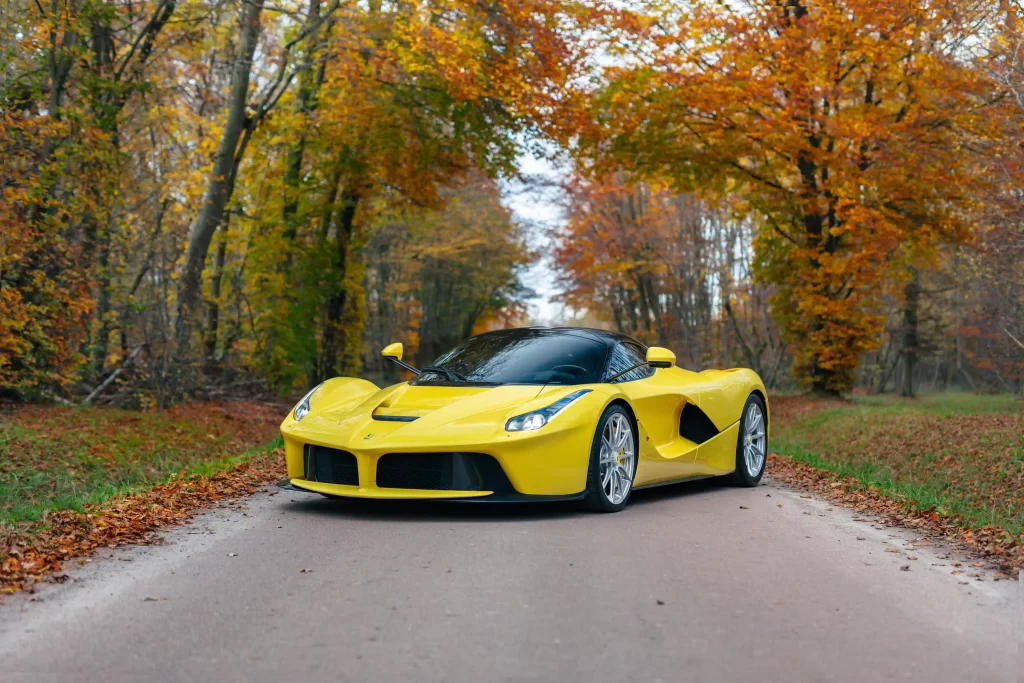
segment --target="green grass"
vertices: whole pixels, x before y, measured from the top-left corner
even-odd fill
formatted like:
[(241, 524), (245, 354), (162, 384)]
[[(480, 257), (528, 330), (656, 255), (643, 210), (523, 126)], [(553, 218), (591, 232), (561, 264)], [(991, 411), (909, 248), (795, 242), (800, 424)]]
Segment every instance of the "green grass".
[(82, 510), (87, 506), (162, 483), (179, 474), (208, 475), (222, 471), (267, 448), (277, 429), (268, 415), (234, 414), (223, 408), (208, 410), (196, 405), (159, 413), (31, 407), (0, 416), (0, 529), (39, 520), (49, 511)]
[(1016, 536), (1024, 531), (1024, 404), (1010, 396), (959, 394), (933, 394), (914, 401), (884, 396), (857, 397), (852, 405), (799, 413), (788, 419), (784, 406), (773, 428), (773, 449), (781, 455), (845, 476), (916, 508), (956, 516), (973, 528), (995, 525)]
[(998, 413), (1009, 414), (1020, 412), (1024, 407), (1024, 402), (1010, 394), (978, 394), (963, 392), (946, 392), (923, 395), (914, 399), (907, 399), (890, 395), (855, 396), (851, 398), (858, 406), (883, 412), (906, 411), (919, 414), (930, 414), (950, 416), (955, 415), (994, 414)]

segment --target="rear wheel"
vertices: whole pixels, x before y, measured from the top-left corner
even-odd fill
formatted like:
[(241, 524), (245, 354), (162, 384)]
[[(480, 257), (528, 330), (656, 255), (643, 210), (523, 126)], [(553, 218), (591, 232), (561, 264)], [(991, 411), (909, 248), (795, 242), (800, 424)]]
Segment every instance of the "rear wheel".
[(592, 510), (603, 512), (617, 512), (624, 508), (629, 499), (636, 470), (638, 445), (636, 431), (631, 418), (624, 408), (614, 404), (606, 410), (599, 421), (593, 442), (587, 480), (587, 492), (585, 503)]
[(768, 449), (766, 409), (762, 400), (757, 394), (751, 394), (745, 403), (739, 427), (736, 460), (736, 469), (732, 476), (733, 482), (737, 485), (747, 487), (757, 486), (764, 474)]

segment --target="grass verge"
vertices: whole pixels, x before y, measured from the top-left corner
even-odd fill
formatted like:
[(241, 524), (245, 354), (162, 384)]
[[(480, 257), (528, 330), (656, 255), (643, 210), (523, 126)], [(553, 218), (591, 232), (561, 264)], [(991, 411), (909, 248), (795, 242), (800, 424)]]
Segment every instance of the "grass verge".
[(186, 404), (160, 413), (36, 406), (21, 407), (0, 416), (0, 530), (43, 519), (49, 512), (65, 510), (82, 511), (88, 506), (147, 487), (184, 472), (200, 473), (238, 454), (266, 445), (276, 435), (281, 411), (273, 406), (243, 402), (207, 403)]
[(62, 581), (62, 569), (69, 559), (89, 555), (100, 547), (153, 541), (157, 530), (185, 522), (203, 509), (252, 492), (284, 475), (277, 425), (280, 411), (275, 407), (248, 403), (186, 405), (163, 413), (126, 413), (122, 411), (26, 408), (0, 417), (0, 570), (0, 594), (29, 589), (39, 580)]
[[(947, 532), (958, 531), (958, 536), (972, 544), (979, 539), (983, 553), (998, 558), (1006, 568), (1018, 568), (1024, 555), (1024, 405), (1008, 396), (982, 396), (958, 394), (939, 394), (912, 401), (888, 397), (858, 397), (851, 402), (816, 401), (803, 397), (784, 397), (773, 402), (772, 450), (790, 461), (832, 474), (829, 486), (851, 494), (859, 492), (890, 501)], [(769, 475), (795, 478), (811, 488), (808, 470), (780, 467), (777, 460)]]

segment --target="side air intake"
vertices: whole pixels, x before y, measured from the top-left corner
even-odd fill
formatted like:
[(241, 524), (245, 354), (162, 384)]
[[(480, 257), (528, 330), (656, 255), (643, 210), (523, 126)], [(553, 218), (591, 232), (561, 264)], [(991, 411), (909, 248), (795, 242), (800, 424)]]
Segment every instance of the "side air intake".
[(680, 419), (680, 435), (684, 438), (699, 444), (706, 442), (720, 433), (711, 420), (700, 408), (693, 404), (687, 403), (684, 407)]

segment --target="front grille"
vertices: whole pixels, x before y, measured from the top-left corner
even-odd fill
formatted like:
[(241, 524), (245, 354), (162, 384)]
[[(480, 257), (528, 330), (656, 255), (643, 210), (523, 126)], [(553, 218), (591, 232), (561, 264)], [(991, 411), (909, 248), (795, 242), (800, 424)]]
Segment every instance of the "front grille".
[(304, 479), (315, 482), (352, 485), (359, 485), (357, 460), (354, 455), (346, 451), (313, 445), (305, 445), (305, 474)]
[(476, 453), (402, 453), (384, 455), (378, 460), (376, 474), (377, 487), (386, 488), (440, 490), (489, 491), (508, 493), (515, 491), (499, 463), (492, 456)]

